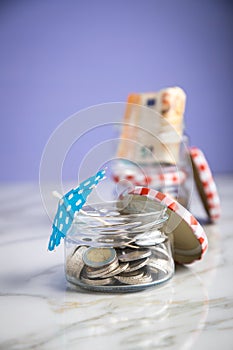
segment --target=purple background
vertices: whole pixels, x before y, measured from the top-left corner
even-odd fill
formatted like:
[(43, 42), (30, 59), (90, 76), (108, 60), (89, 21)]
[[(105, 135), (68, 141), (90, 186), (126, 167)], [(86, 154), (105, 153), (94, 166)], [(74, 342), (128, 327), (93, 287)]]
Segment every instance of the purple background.
[(171, 1), (154, 0), (150, 1), (66, 1), (52, 0), (4, 1), (0, 0), (0, 69), (1, 163), (0, 180), (37, 180), (41, 155), (44, 147), (51, 133), (67, 117), (83, 108), (99, 103), (115, 101), (125, 101), (129, 92), (154, 91), (164, 87), (178, 85), (184, 88), (188, 96), (186, 112), (186, 128), (191, 140), (191, 144), (199, 146), (205, 153), (214, 172), (233, 172), (232, 106), (233, 56), (232, 44), (233, 22), (233, 7), (231, 1)]

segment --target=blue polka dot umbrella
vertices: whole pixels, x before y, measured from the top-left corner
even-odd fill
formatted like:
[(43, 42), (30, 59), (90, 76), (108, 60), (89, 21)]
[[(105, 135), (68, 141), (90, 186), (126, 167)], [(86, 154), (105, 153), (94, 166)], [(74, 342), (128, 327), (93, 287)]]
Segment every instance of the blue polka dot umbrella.
[(61, 241), (61, 238), (65, 237), (67, 232), (72, 224), (74, 218), (75, 212), (79, 211), (83, 206), (86, 202), (87, 198), (93, 189), (99, 182), (105, 178), (105, 170), (101, 170), (96, 173), (96, 175), (89, 178), (84, 181), (76, 188), (71, 190), (62, 197), (59, 202), (57, 212), (53, 224), (52, 228), (53, 228), (50, 238), (48, 246), (48, 250), (52, 251), (55, 247), (59, 245)]

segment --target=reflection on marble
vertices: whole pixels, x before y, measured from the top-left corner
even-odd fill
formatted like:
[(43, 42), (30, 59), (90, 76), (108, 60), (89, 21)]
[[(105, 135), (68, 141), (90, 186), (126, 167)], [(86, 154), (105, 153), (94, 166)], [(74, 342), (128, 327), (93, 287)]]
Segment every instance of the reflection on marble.
[[(52, 253), (47, 252), (47, 244), (50, 231), (50, 223), (43, 209), (37, 187), (33, 185), (1, 186), (0, 225), (1, 229), (0, 258), (0, 307), (1, 311), (0, 326), (0, 349), (45, 349), (93, 349), (97, 350), (112, 349), (204, 349), (208, 347), (212, 349), (233, 349), (233, 284), (232, 280), (233, 266), (233, 234), (232, 230), (233, 218), (231, 211), (233, 192), (233, 176), (217, 177), (223, 210), (222, 217), (218, 225), (205, 226), (209, 241), (209, 249), (203, 260), (189, 266), (177, 266), (175, 276), (166, 284), (137, 293), (117, 294), (91, 293), (68, 284), (65, 280), (63, 266), (63, 247)], [(193, 205), (200, 215), (204, 215), (203, 211), (195, 206), (195, 199)]]

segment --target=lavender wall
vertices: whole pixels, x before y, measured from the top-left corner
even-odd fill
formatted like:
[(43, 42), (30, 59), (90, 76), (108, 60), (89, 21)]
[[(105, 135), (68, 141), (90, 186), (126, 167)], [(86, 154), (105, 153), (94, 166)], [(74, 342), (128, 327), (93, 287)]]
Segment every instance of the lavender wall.
[(43, 148), (48, 138), (57, 125), (70, 115), (85, 107), (104, 102), (117, 101), (125, 101), (128, 93), (134, 91), (152, 91), (168, 86), (179, 85), (185, 89), (188, 96), (186, 114), (186, 128), (193, 144), (197, 145), (204, 150), (214, 171), (219, 172), (233, 172), (232, 102), (233, 60), (232, 40), (233, 28), (233, 7), (231, 1), (151, 0), (143, 1), (119, 1), (37, 0), (6, 1), (0, 0), (0, 67), (1, 165), (0, 180), (37, 180), (40, 159)]

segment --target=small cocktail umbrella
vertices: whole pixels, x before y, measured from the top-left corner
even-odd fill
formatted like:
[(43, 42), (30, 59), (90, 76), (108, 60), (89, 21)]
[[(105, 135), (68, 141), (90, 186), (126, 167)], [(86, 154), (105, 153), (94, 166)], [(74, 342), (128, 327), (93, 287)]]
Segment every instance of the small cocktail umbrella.
[(79, 211), (83, 206), (86, 202), (87, 198), (93, 189), (99, 182), (105, 178), (105, 169), (99, 171), (93, 176), (87, 179), (80, 184), (77, 188), (73, 189), (68, 192), (61, 198), (59, 202), (57, 212), (53, 224), (52, 228), (53, 228), (50, 238), (48, 246), (48, 250), (52, 251), (57, 246), (60, 244), (61, 238), (65, 237), (67, 232), (72, 224), (74, 218), (75, 212)]

